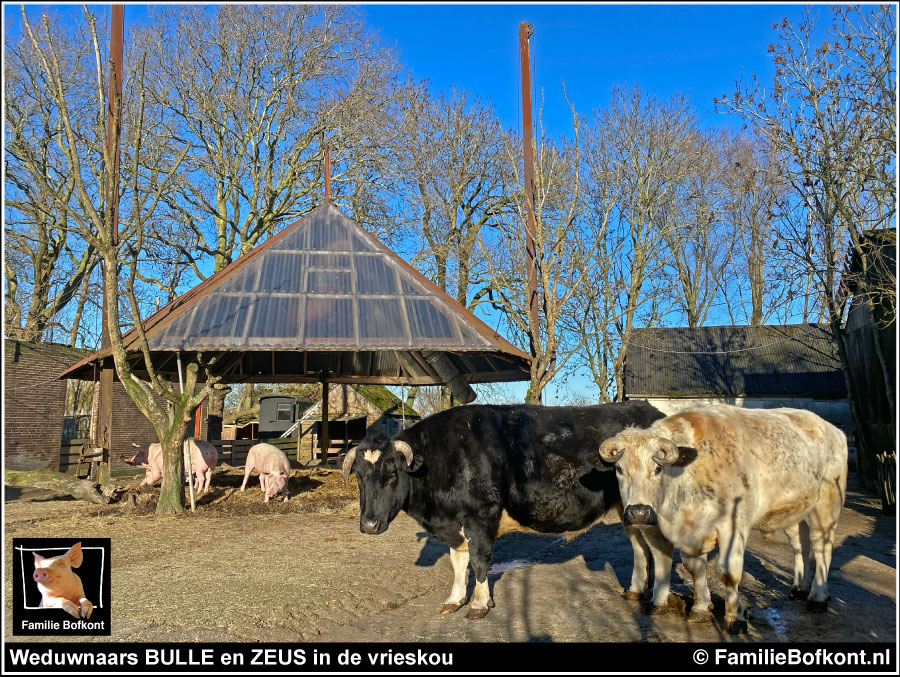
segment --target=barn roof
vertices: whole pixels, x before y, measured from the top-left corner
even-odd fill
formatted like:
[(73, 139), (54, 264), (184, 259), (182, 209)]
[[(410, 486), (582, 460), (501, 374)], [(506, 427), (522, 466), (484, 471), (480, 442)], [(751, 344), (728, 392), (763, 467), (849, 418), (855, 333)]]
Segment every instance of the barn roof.
[(823, 398), (846, 398), (846, 388), (833, 338), (827, 324), (803, 324), (778, 326), (725, 326), (715, 327), (636, 329), (627, 348), (624, 375), (625, 394), (629, 397), (732, 396), (812, 396)]
[[(327, 200), (313, 211), (144, 320), (144, 329), (160, 370), (174, 372), (174, 352), (203, 352), (206, 356), (224, 353), (219, 363), (228, 366), (231, 381), (320, 381), (324, 373), (331, 382), (360, 382), (426, 384), (443, 382), (421, 353), (437, 350), (446, 354), (468, 382), (479, 382), (528, 379), (530, 358), (445, 293)], [(90, 378), (93, 363), (111, 353), (93, 352), (60, 376)], [(124, 335), (125, 346), (134, 359), (138, 372), (142, 363), (137, 334), (133, 330)]]

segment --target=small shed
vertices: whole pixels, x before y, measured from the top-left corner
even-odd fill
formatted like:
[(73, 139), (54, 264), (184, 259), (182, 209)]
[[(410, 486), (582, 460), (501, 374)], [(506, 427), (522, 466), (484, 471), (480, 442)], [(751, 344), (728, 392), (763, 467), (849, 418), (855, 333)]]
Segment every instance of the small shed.
[(294, 426), (303, 411), (308, 408), (311, 402), (292, 395), (276, 394), (259, 397), (258, 432), (260, 438), (273, 437), (278, 437)]
[[(334, 451), (345, 451), (368, 434), (381, 431), (390, 436), (421, 419), (421, 415), (382, 385), (359, 385), (333, 384), (329, 390), (328, 404), (329, 436), (333, 441)], [(313, 449), (318, 446), (318, 438), (321, 432), (322, 402), (321, 398), (301, 412), (298, 424), (287, 429), (281, 437), (295, 436), (299, 425), (302, 446), (311, 445)]]
[(799, 324), (776, 326), (730, 326), (636, 329), (627, 350), (624, 374), (625, 399), (644, 399), (668, 415), (690, 407), (726, 403), (752, 408), (792, 407), (809, 410), (845, 430), (853, 427), (844, 379), (832, 334), (827, 324)]

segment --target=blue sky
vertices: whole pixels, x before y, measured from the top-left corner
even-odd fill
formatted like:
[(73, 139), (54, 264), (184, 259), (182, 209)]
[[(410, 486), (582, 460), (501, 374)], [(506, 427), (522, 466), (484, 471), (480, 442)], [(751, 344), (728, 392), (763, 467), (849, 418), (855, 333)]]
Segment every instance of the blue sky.
[[(713, 97), (732, 93), (736, 77), (757, 73), (763, 83), (770, 82), (773, 68), (766, 48), (777, 37), (772, 26), (786, 17), (794, 21), (804, 12), (803, 4), (473, 4), (361, 4), (367, 23), (394, 47), (415, 78), (428, 80), (434, 93), (456, 87), (491, 101), (504, 128), (521, 127), (518, 23), (524, 20), (533, 24), (534, 91), (545, 93), (544, 121), (548, 133), (554, 137), (571, 132), (571, 117), (562, 95), (562, 80), (578, 114), (587, 114), (606, 104), (610, 88), (617, 84), (639, 84), (645, 91), (662, 98), (678, 91), (689, 96), (706, 126), (740, 125), (740, 120), (714, 112)], [(545, 401), (552, 403), (570, 392), (593, 393), (595, 388), (587, 377), (575, 377), (568, 383), (551, 385)], [(46, 6), (71, 16), (81, 15), (80, 4), (58, 5), (36, 2), (26, 11), (36, 18)], [(140, 21), (146, 13), (145, 4), (125, 4), (126, 41), (129, 22)], [(6, 4), (4, 14), (8, 32), (18, 31), (19, 4)], [(525, 393), (525, 384), (512, 386), (511, 396), (520, 397)], [(822, 2), (814, 7), (827, 21), (828, 5)], [(103, 15), (109, 5), (97, 5), (95, 10)]]
[[(606, 103), (610, 87), (618, 83), (639, 84), (645, 90), (662, 98), (678, 90), (690, 96), (704, 122), (710, 125), (737, 124), (734, 120), (713, 111), (713, 97), (733, 92), (734, 82), (742, 73), (758, 72), (764, 82), (770, 80), (773, 70), (766, 48), (774, 39), (773, 22), (800, 17), (804, 6), (795, 4), (711, 5), (504, 4), (490, 5), (464, 3), (435, 5), (365, 5), (364, 12), (388, 43), (393, 44), (417, 78), (428, 79), (435, 91), (457, 87), (491, 100), (504, 127), (520, 128), (518, 23), (527, 20), (533, 25), (534, 90), (539, 94), (542, 87), (545, 95), (544, 123), (552, 136), (571, 131), (571, 118), (562, 95), (562, 80), (577, 112), (586, 114)], [(827, 16), (827, 5), (817, 6)]]

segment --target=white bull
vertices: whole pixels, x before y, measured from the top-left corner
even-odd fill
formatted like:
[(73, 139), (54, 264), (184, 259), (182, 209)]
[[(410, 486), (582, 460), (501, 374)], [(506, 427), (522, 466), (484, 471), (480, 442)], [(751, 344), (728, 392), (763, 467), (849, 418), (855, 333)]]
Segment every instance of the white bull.
[(844, 433), (809, 411), (785, 408), (764, 410), (745, 409), (726, 404), (686, 410), (660, 420), (645, 430), (628, 429), (600, 445), (599, 456), (608, 463), (615, 463), (623, 503), (625, 525), (658, 529), (680, 551), (683, 562), (694, 578), (694, 604), (691, 620), (706, 620), (712, 607), (706, 579), (706, 555), (718, 544), (716, 571), (726, 586), (725, 629), (732, 634), (746, 630), (745, 614), (738, 591), (747, 540), (752, 527), (770, 536), (776, 530), (785, 530), (794, 552), (794, 578), (790, 598), (806, 598), (809, 611), (826, 611), (829, 598), (827, 583), (837, 523), (846, 493), (847, 445)]

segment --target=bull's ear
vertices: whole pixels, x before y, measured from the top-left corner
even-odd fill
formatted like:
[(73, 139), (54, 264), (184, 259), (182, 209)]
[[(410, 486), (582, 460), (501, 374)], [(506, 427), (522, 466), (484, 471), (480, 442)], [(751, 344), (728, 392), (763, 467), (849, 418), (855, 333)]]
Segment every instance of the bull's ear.
[(407, 467), (407, 472), (411, 473), (415, 472), (421, 468), (424, 464), (424, 460), (421, 455), (413, 454), (413, 459), (408, 468)]
[(414, 453), (410, 445), (404, 441), (400, 440), (393, 440), (392, 445), (395, 452), (403, 456), (406, 466), (407, 472), (414, 472), (422, 467), (424, 461), (420, 455)]
[(76, 568), (80, 567), (83, 561), (83, 555), (80, 541), (70, 548), (68, 552), (64, 556), (64, 558), (68, 559), (69, 563), (72, 568)]
[(349, 480), (349, 473), (351, 472), (355, 462), (357, 453), (357, 447), (355, 446), (347, 452), (342, 467), (342, 471), (344, 484), (348, 484)]
[(678, 446), (678, 457), (673, 465), (673, 466), (678, 467), (686, 466), (693, 462), (696, 458), (698, 453), (696, 449), (692, 447), (688, 447)]

